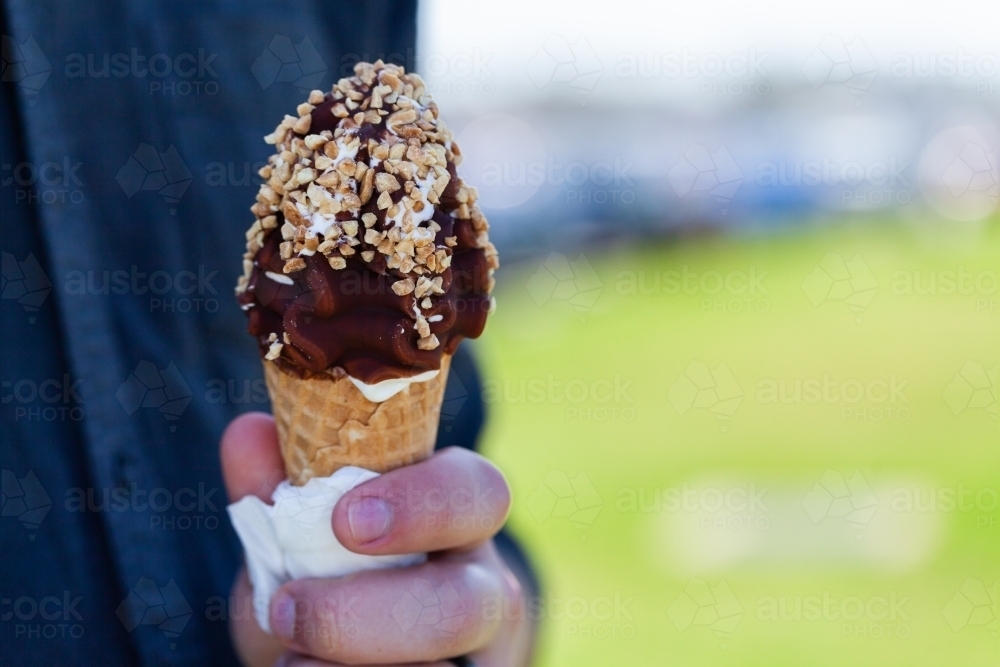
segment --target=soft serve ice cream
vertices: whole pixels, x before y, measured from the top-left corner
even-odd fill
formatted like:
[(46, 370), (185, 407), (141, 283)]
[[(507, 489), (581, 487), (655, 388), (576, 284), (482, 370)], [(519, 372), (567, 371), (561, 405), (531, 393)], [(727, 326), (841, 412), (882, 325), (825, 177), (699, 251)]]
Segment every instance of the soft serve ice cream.
[(257, 218), (247, 233), (247, 249), (236, 293), (266, 361), (297, 377), (339, 379), (346, 375), (368, 401), (386, 401), (411, 383), (432, 380), (463, 338), (479, 337), (492, 306), (493, 271), (498, 267), (497, 252), (488, 237), (488, 223), (476, 204), (476, 189), (465, 185), (455, 172), (462, 156), (419, 76), (380, 62), (358, 64), (353, 77), (342, 79), (327, 93), (314, 90), (295, 116), (287, 116), (266, 140), (277, 148), (259, 174), (265, 179), (251, 210)]

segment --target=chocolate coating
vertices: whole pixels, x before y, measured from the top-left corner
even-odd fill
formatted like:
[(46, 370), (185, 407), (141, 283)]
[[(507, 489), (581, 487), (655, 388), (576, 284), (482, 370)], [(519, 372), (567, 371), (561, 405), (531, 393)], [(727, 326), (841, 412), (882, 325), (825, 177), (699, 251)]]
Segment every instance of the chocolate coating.
[[(489, 261), (483, 245), (491, 247), (470, 219), (457, 217), (460, 180), (450, 158), (446, 166), (450, 178), (430, 219), (419, 227), (439, 226), (434, 239), (435, 248), (445, 250), (452, 261), (447, 268), (425, 274), (429, 278), (441, 277), (441, 294), (434, 294), (429, 307), (420, 307), (416, 292), (400, 295), (391, 288), (397, 281), (420, 276), (387, 266), (387, 256), (364, 240), (365, 228), (361, 228), (353, 253), (343, 252), (346, 268), (333, 269), (326, 254), (299, 254), (306, 268), (285, 273), (286, 260), (281, 257), (283, 215), (280, 208), (271, 212), (277, 219), (277, 226), (266, 230), (253, 256), (249, 279), (237, 290), (238, 300), (247, 313), (249, 333), (257, 338), (263, 356), (274, 340), (284, 344), (276, 361), (286, 371), (305, 376), (343, 371), (368, 384), (415, 375), (440, 368), (442, 354), (453, 354), (463, 338), (477, 338), (483, 330), (491, 304), (492, 272), (496, 260)], [(355, 124), (348, 118), (344, 141), (356, 136), (361, 142), (354, 161), (364, 163), (377, 174), (385, 171), (385, 162), (370, 159), (368, 141), (381, 142), (390, 131), (385, 122)], [(344, 127), (344, 121), (331, 113), (337, 100), (329, 93), (312, 110), (308, 133), (293, 133), (300, 138)], [(356, 211), (336, 213), (337, 221), (358, 220), (367, 213), (377, 216), (371, 229), (386, 231), (393, 226), (373, 197)], [(415, 325), (419, 312), (440, 344), (432, 350), (418, 347), (419, 335)], [(391, 193), (393, 203), (400, 202), (406, 194), (403, 187)], [(361, 257), (365, 251), (375, 251), (369, 262)], [(362, 86), (368, 96), (372, 89)]]
[[(413, 310), (416, 299), (413, 294), (398, 296), (390, 287), (399, 278), (384, 270), (380, 272), (354, 255), (347, 259), (347, 269), (333, 270), (321, 254), (305, 257), (306, 269), (287, 275), (294, 282), (290, 286), (270, 279), (265, 272), (282, 275), (283, 262), (278, 255), (279, 233), (272, 229), (254, 261), (254, 268), (247, 290), (238, 298), (241, 304), (253, 304), (248, 310), (248, 332), (258, 339), (263, 354), (267, 350), (270, 334), (275, 333), (279, 342), (287, 332), (289, 340), (277, 361), (286, 369), (300, 374), (319, 373), (340, 366), (350, 375), (370, 384), (440, 368), (442, 353), (452, 354), (463, 338), (477, 338), (483, 331), (491, 302), (487, 287), (487, 265), (482, 249), (456, 246), (453, 263), (443, 274), (445, 290), (423, 314), (429, 319), (438, 314), (443, 319), (428, 324), (442, 344), (434, 350), (418, 349)], [(463, 220), (457, 225), (469, 225)]]

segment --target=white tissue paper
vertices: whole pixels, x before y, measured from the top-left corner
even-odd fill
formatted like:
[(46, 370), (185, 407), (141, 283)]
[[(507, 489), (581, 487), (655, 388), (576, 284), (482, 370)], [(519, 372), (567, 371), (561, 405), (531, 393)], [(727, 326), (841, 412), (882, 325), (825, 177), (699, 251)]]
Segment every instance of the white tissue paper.
[(243, 544), (249, 577), (253, 587), (253, 600), (255, 616), (261, 628), (270, 633), (269, 608), (271, 597), (281, 585), (290, 580), (311, 577), (337, 577), (359, 571), (413, 565), (424, 561), (427, 554), (414, 554), (383, 556), (362, 555), (349, 551), (340, 544), (333, 533), (331, 519), (333, 509), (338, 500), (350, 489), (378, 476), (376, 472), (350, 466), (338, 470), (332, 476), (310, 479), (304, 486), (293, 486), (287, 480), (280, 483), (273, 492), (273, 504), (269, 505), (255, 496), (247, 496), (227, 507), (231, 521)]

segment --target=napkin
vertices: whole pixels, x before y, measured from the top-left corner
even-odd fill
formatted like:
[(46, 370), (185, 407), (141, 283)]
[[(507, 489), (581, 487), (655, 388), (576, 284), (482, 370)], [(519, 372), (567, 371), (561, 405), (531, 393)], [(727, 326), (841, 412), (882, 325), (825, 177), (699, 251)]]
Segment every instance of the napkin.
[(290, 580), (311, 577), (337, 577), (364, 570), (406, 566), (424, 562), (427, 554), (414, 554), (379, 556), (357, 554), (348, 550), (339, 543), (332, 530), (331, 515), (336, 502), (350, 489), (379, 475), (374, 472), (358, 467), (349, 466), (336, 471), (332, 476), (310, 479), (304, 486), (293, 486), (286, 479), (274, 489), (272, 505), (249, 495), (227, 507), (231, 521), (244, 547), (248, 573), (253, 589), (253, 601), (255, 616), (261, 628), (270, 633), (269, 608), (271, 597), (281, 585)]

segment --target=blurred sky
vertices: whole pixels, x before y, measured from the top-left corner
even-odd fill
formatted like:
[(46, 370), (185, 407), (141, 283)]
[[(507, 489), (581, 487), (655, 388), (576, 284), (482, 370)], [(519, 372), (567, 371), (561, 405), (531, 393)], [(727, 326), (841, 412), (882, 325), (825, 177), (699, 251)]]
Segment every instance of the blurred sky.
[(832, 212), (872, 211), (957, 222), (982, 221), (997, 209), (1000, 96), (1000, 2), (779, 2), (528, 2), (489, 3), (428, 0), (422, 3), (417, 68), (425, 77), (467, 155), (462, 174), (479, 188), (501, 245), (514, 252), (524, 226), (542, 217), (554, 239), (570, 224), (582, 239), (625, 233), (647, 233), (703, 225), (743, 230), (783, 226)]
[[(729, 54), (756, 51), (769, 77), (796, 78), (804, 62), (825, 36), (832, 35), (848, 40), (859, 36), (875, 60), (889, 62), (894, 55), (911, 54), (928, 63), (930, 58), (963, 53), (979, 61), (993, 76), (949, 74), (942, 66), (937, 78), (968, 78), (1000, 80), (999, 3), (977, 0), (957, 0), (953, 2), (846, 0), (834, 3), (801, 2), (796, 0), (715, 0), (700, 2), (657, 2), (653, 0), (624, 0), (619, 2), (510, 0), (502, 3), (425, 0), (421, 4), (420, 53), (428, 58), (444, 56), (438, 64), (457, 55), (480, 52), (504, 96), (514, 96), (520, 104), (541, 92), (526, 76), (526, 67), (541, 45), (554, 33), (573, 41), (583, 37), (606, 68), (618, 63), (623, 54), (646, 54), (689, 51), (694, 55)], [(608, 95), (620, 102), (614, 86), (595, 86), (592, 96)], [(628, 99), (635, 100), (642, 87), (633, 87)], [(460, 79), (459, 73), (451, 71), (447, 78)]]

